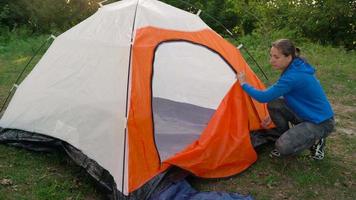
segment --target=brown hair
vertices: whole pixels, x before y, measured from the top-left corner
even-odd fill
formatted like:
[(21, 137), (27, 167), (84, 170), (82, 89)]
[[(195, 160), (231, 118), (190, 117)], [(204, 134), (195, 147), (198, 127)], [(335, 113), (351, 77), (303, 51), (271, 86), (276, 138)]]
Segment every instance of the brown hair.
[(279, 39), (272, 43), (272, 47), (274, 47), (281, 51), (282, 54), (286, 56), (287, 56), (291, 55), (293, 59), (300, 56), (300, 49), (295, 47), (293, 43), (293, 42), (288, 39)]

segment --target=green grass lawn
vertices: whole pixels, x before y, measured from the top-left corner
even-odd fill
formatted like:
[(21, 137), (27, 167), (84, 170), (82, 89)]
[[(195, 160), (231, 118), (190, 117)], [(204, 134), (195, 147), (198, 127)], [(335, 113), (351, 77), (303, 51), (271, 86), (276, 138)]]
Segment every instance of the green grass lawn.
[(47, 153), (36, 153), (21, 149), (0, 145), (0, 200), (46, 200), (50, 199), (57, 200), (63, 200), (68, 199), (72, 200), (79, 199), (104, 199), (104, 196), (99, 192), (95, 182), (87, 175), (85, 171), (75, 164), (62, 153), (55, 153), (51, 154)]
[[(272, 159), (267, 155), (273, 146), (266, 146), (258, 150), (259, 156), (257, 162), (244, 172), (229, 178), (213, 179), (200, 179), (193, 176), (189, 179), (194, 187), (203, 191), (220, 191), (237, 192), (245, 194), (251, 194), (256, 200), (271, 199), (356, 199), (356, 139), (355, 135), (356, 129), (356, 86), (355, 82), (356, 72), (356, 53), (352, 51), (347, 52), (342, 49), (330, 47), (324, 47), (316, 44), (304, 43), (301, 46), (307, 56), (309, 61), (316, 66), (318, 76), (333, 105), (336, 115), (337, 128), (327, 141), (326, 158), (322, 161), (314, 161), (309, 159), (307, 153), (294, 157), (283, 159)], [(0, 200), (25, 200), (65, 199), (69, 200), (80, 199), (105, 199), (96, 184), (85, 172), (62, 153), (53, 154), (32, 152), (21, 149), (0, 145)], [(0, 37), (0, 101), (2, 105), (12, 85), (37, 48), (46, 40), (48, 36), (40, 36), (26, 37), (15, 36), (4, 39)], [(278, 73), (272, 71), (268, 65), (268, 51), (262, 48), (249, 46), (250, 51), (262, 66), (271, 80), (276, 80)], [(42, 51), (24, 73), (28, 73), (44, 52)], [(256, 73), (264, 80), (255, 66), (251, 64)]]

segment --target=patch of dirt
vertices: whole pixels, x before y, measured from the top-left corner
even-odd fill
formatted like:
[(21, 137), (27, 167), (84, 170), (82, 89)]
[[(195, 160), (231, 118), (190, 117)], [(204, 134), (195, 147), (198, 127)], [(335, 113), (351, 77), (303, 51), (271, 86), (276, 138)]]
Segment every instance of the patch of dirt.
[(333, 108), (336, 113), (347, 114), (356, 113), (356, 107), (348, 105), (343, 105), (335, 102), (335, 103), (332, 104)]
[[(352, 136), (356, 136), (356, 107), (354, 106), (349, 105), (345, 105), (336, 102), (338, 101), (334, 99), (333, 102), (333, 106), (332, 104), (335, 113), (336, 129), (336, 133), (340, 133)], [(356, 99), (354, 96), (350, 96), (354, 99)]]
[(337, 126), (336, 131), (342, 133), (343, 133), (347, 135), (355, 135), (355, 131), (356, 131), (353, 127), (353, 129), (351, 128), (344, 128), (340, 127), (339, 129)]

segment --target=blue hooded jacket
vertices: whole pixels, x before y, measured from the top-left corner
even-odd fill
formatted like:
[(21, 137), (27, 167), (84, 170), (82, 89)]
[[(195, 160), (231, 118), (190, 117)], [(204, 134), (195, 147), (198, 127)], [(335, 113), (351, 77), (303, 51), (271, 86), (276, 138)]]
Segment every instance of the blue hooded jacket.
[(334, 116), (334, 114), (330, 104), (318, 80), (314, 75), (315, 69), (309, 64), (300, 58), (295, 58), (282, 74), (279, 79), (275, 84), (263, 91), (257, 90), (246, 83), (242, 85), (243, 90), (249, 94), (253, 98), (260, 102), (264, 103), (269, 102), (282, 96), (284, 97), (287, 106), (299, 117), (304, 120), (318, 124)]

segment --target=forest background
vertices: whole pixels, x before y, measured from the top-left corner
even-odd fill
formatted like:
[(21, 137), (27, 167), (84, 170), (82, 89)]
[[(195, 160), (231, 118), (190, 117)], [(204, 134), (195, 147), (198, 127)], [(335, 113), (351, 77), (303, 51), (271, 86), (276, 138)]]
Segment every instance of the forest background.
[[(226, 29), (230, 30), (236, 38), (248, 35), (255, 34), (267, 36), (271, 36), (276, 31), (283, 32), (283, 34), (297, 41), (305, 39), (322, 44), (327, 44), (345, 47), (347, 49), (354, 49), (356, 44), (356, 23), (356, 0), (294, 0), (290, 1), (282, 0), (244, 0), (240, 1), (234, 0), (163, 0), (164, 2), (188, 11), (197, 13), (199, 9), (203, 11), (200, 17), (213, 29), (223, 35), (227, 35)], [(16, 32), (23, 31), (27, 34), (37, 34), (60, 33), (68, 29), (86, 18), (95, 12), (99, 7), (98, 3), (103, 0), (0, 0), (0, 31), (2, 36)], [(109, 0), (103, 4), (115, 2), (115, 0)]]

